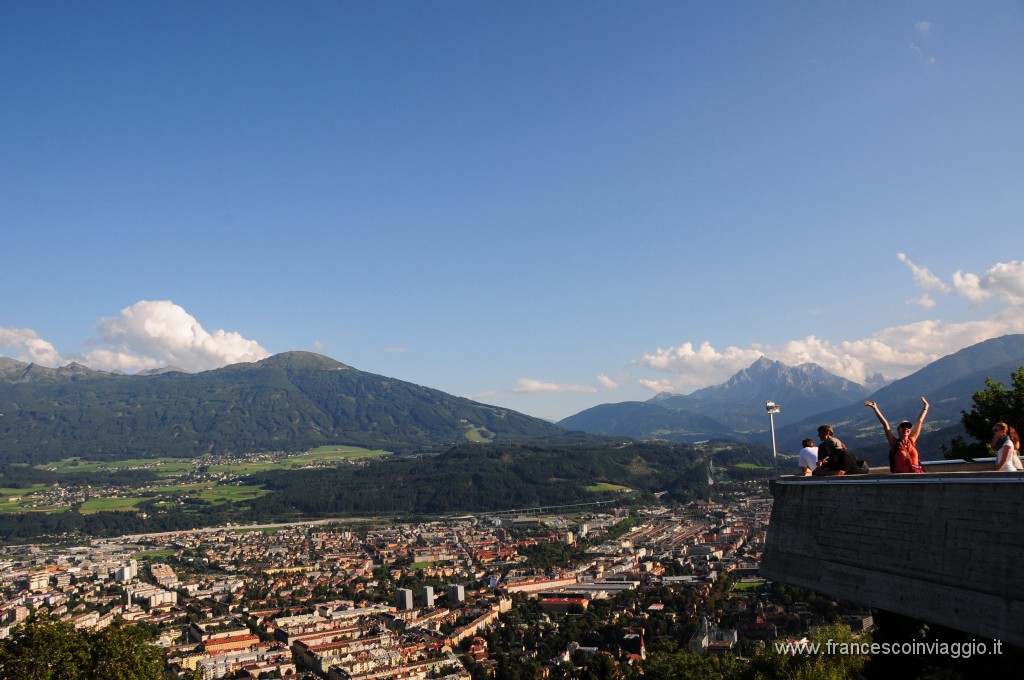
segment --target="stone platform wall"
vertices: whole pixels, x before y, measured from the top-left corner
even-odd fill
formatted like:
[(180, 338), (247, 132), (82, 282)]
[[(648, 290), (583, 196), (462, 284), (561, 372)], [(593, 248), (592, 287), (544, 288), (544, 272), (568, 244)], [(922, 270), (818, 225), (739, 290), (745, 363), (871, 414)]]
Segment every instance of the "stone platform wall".
[(960, 472), (896, 475), (873, 473), (869, 475), (825, 478), (783, 477), (772, 483), (774, 504), (760, 571), (764, 577), (928, 621), (1024, 647), (1024, 473)]

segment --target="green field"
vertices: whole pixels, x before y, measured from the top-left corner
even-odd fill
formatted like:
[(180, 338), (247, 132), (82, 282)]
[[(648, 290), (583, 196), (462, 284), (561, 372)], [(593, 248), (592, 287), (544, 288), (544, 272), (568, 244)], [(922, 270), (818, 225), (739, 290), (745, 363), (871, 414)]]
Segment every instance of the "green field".
[(153, 549), (149, 550), (144, 550), (137, 553), (133, 556), (136, 559), (146, 561), (162, 561), (169, 557), (174, 556), (177, 552), (177, 550), (171, 549)]
[(352, 446), (331, 445), (319, 447), (303, 454), (268, 456), (266, 460), (248, 460), (240, 457), (234, 461), (212, 463), (208, 458), (189, 459), (164, 457), (158, 458), (137, 458), (118, 461), (89, 461), (74, 457), (34, 466), (38, 469), (61, 473), (112, 471), (131, 469), (146, 469), (155, 471), (159, 478), (170, 478), (197, 471), (201, 467), (212, 473), (242, 475), (270, 470), (288, 470), (316, 464), (348, 462), (378, 458), (391, 455), (389, 451), (368, 449)]
[(609, 491), (623, 493), (631, 492), (633, 490), (629, 487), (603, 482), (599, 482), (593, 485), (585, 487), (585, 490), (596, 493)]
[(36, 469), (43, 469), (61, 473), (112, 471), (131, 469), (151, 469), (156, 471), (159, 476), (177, 476), (194, 470), (197, 465), (197, 461), (193, 459), (171, 458), (156, 458), (130, 459), (119, 461), (87, 461), (74, 457), (44, 464), (36, 465)]
[(164, 505), (173, 500), (186, 497), (198, 499), (216, 505), (250, 499), (265, 495), (270, 492), (261, 487), (252, 485), (218, 485), (209, 482), (201, 483), (170, 485), (149, 488), (148, 493), (162, 495), (166, 497)]
[(754, 590), (764, 586), (765, 582), (763, 579), (749, 580), (744, 579), (744, 580), (734, 583), (733, 590), (745, 591), (746, 590)]
[(484, 443), (491, 442), (495, 435), (484, 428), (477, 426), (466, 426), (465, 429), (464, 436), (468, 441), (476, 443)]
[(83, 514), (91, 514), (103, 511), (113, 511), (134, 510), (143, 497), (125, 497), (103, 498), (95, 497), (88, 499), (82, 503), (80, 510)]
[(767, 470), (772, 469), (768, 466), (763, 466), (752, 463), (738, 463), (732, 466), (740, 469), (763, 470)]
[(305, 454), (288, 458), (289, 462), (309, 464), (328, 462), (345, 462), (383, 457), (392, 453), (384, 450), (373, 450), (351, 446), (332, 446), (319, 447)]
[(251, 499), (266, 495), (268, 491), (259, 486), (247, 485), (224, 485), (205, 489), (198, 496), (198, 497), (215, 505), (230, 503)]
[[(49, 486), (45, 484), (37, 484), (24, 488), (0, 488), (0, 512), (10, 513), (11, 512), (52, 512), (58, 509), (48, 506), (32, 507), (32, 503), (38, 502), (36, 499), (28, 498), (29, 495), (46, 489)], [(15, 497), (19, 500), (10, 500)]]

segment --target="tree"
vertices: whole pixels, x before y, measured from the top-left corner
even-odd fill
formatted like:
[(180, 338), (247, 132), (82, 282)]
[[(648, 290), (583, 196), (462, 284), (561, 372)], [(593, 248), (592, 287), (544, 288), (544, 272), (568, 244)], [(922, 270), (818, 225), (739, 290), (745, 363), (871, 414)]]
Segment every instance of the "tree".
[(46, 617), (17, 626), (10, 637), (0, 642), (0, 678), (7, 680), (87, 680), (92, 677), (88, 670), (91, 664), (90, 647), (71, 623)]
[(744, 678), (748, 669), (728, 656), (719, 658), (700, 655), (671, 641), (662, 641), (651, 646), (646, 660), (642, 662), (641, 670), (632, 674), (634, 678), (646, 680), (740, 680)]
[(1006, 422), (1016, 427), (1024, 426), (1024, 365), (1011, 375), (1011, 389), (1007, 389), (1002, 381), (998, 382), (989, 377), (985, 381), (986, 388), (972, 396), (973, 406), (970, 412), (962, 411), (961, 421), (968, 435), (973, 438), (975, 442), (968, 442), (961, 436), (954, 437), (949, 448), (942, 447), (947, 457), (972, 459), (994, 455), (989, 445), (992, 437), (992, 425), (997, 422)]
[(78, 630), (69, 622), (44, 616), (31, 619), (15, 628), (10, 637), (0, 642), (0, 680), (90, 680), (97, 677), (106, 680), (157, 680), (163, 677), (164, 652), (154, 645), (145, 630), (131, 625), (109, 627), (99, 631)]
[(164, 665), (163, 652), (153, 644), (144, 630), (136, 626), (110, 626), (92, 635), (93, 677), (108, 680), (133, 680), (145, 678), (161, 678)]
[(788, 653), (777, 648), (776, 643), (767, 645), (756, 653), (750, 665), (754, 680), (857, 680), (863, 677), (863, 669), (870, 655), (859, 653), (865, 644), (870, 645), (870, 636), (854, 634), (848, 627), (840, 623), (833, 623), (819, 629), (810, 640), (813, 646), (804, 653)]

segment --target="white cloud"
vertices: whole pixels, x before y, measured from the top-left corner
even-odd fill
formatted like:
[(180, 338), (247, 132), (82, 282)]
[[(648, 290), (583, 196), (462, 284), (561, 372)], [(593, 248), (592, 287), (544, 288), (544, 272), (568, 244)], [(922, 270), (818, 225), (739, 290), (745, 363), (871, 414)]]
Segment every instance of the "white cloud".
[(1024, 302), (1024, 263), (1013, 261), (1007, 263), (998, 263), (987, 271), (983, 286), (1001, 297), (1008, 303), (1014, 306), (1021, 306)]
[(193, 316), (171, 301), (140, 301), (121, 310), (117, 316), (100, 319), (98, 327), (102, 336), (91, 344), (105, 345), (86, 354), (81, 361), (91, 367), (106, 370), (134, 370), (171, 365), (190, 371), (208, 370), (235, 363), (256, 361), (268, 357), (269, 353), (258, 342), (244, 338), (239, 333), (222, 330), (206, 331)]
[(757, 347), (745, 349), (730, 346), (721, 352), (713, 348), (706, 340), (696, 350), (690, 342), (666, 349), (659, 348), (655, 352), (644, 354), (638, 363), (658, 371), (674, 374), (668, 386), (663, 380), (656, 381), (655, 386), (641, 382), (646, 387), (660, 391), (689, 391), (711, 384), (723, 376), (727, 377), (736, 371), (750, 365), (765, 353)]
[(925, 294), (917, 298), (908, 301), (908, 304), (916, 305), (926, 309), (931, 309), (937, 304), (934, 299), (929, 294)]
[(385, 351), (389, 353), (404, 353), (408, 350), (404, 347), (400, 346), (396, 346), (392, 347), (388, 347)]
[(973, 306), (980, 306), (991, 295), (990, 291), (983, 289), (980, 277), (971, 273), (964, 273), (958, 269), (953, 275), (953, 286), (955, 293), (969, 300)]
[(517, 385), (512, 391), (518, 393), (596, 393), (598, 389), (592, 386), (565, 384), (559, 384), (528, 378), (521, 378), (517, 381)]
[(610, 390), (614, 390), (619, 389), (620, 385), (614, 380), (608, 376), (603, 374), (598, 374), (597, 379), (604, 387)]
[(910, 268), (918, 285), (924, 290), (942, 293), (950, 293), (952, 289), (928, 269), (917, 265), (908, 258), (904, 253), (900, 252), (896, 256)]
[(915, 32), (922, 37), (927, 38), (931, 36), (932, 26), (931, 22), (926, 20), (922, 20), (915, 24)]
[(655, 393), (668, 392), (674, 392), (678, 390), (675, 385), (671, 380), (667, 379), (654, 380), (650, 379), (640, 379), (639, 384)]
[(1019, 311), (1024, 312), (1024, 263), (1016, 261), (994, 264), (982, 277), (975, 274), (958, 270), (953, 275), (953, 292), (969, 301), (974, 306), (979, 306), (986, 301), (995, 298), (1012, 308), (1019, 308)]
[[(143, 357), (120, 351), (98, 348), (76, 359), (81, 363), (85, 364), (94, 369), (131, 373), (146, 369), (160, 368), (169, 365), (167, 362), (147, 357)], [(176, 367), (190, 371), (197, 370), (176, 363)]]
[(52, 344), (40, 337), (38, 333), (31, 329), (0, 327), (0, 348), (13, 348), (17, 359), (24, 362), (38, 364), (49, 367), (54, 367), (62, 365), (66, 362)]

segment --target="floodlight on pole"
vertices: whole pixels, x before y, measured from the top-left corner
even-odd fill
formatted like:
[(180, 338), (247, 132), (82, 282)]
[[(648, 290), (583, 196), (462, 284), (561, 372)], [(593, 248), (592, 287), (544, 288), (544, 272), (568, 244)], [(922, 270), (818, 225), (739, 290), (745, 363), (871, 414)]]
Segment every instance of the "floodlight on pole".
[(770, 418), (770, 424), (775, 472), (775, 476), (778, 477), (777, 451), (774, 424), (774, 415), (780, 412), (780, 407), (774, 401), (766, 401), (766, 410)]

